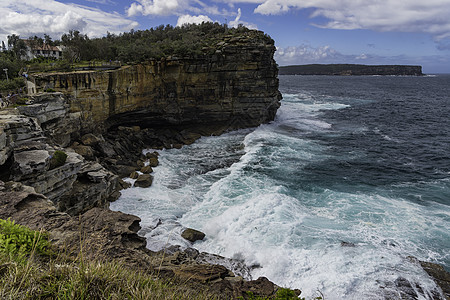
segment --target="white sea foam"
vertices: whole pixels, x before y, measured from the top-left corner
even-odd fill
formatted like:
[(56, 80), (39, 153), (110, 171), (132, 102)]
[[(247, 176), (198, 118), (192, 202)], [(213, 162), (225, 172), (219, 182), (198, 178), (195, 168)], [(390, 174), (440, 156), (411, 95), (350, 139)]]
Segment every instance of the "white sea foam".
[[(142, 234), (148, 238), (148, 248), (159, 251), (165, 244), (190, 245), (179, 236), (184, 227), (193, 227), (206, 233), (206, 239), (193, 245), (200, 250), (231, 257), (244, 258), (247, 265), (260, 265), (252, 273), (253, 277), (265, 276), (279, 285), (301, 289), (303, 297), (311, 298), (323, 293), (326, 299), (384, 299), (384, 292), (398, 293), (394, 283), (399, 277), (418, 284), (426, 291), (434, 290), (435, 284), (417, 264), (406, 258), (411, 255), (423, 260), (440, 261), (448, 260), (449, 256), (429, 245), (437, 238), (448, 236), (449, 213), (446, 206), (438, 204), (427, 206), (388, 196), (377, 190), (346, 192), (316, 187), (308, 188), (286, 184), (292, 176), (304, 176), (301, 170), (312, 163), (330, 159), (329, 154), (324, 153), (325, 146), (302, 136), (301, 131), (329, 131), (333, 126), (317, 118), (319, 112), (324, 109), (338, 109), (348, 107), (342, 104), (321, 102), (306, 94), (284, 95), (285, 100), (274, 123), (260, 126), (254, 131), (240, 131), (217, 137), (204, 137), (192, 145), (160, 152), (160, 165), (155, 168), (153, 187), (147, 189), (131, 188), (124, 191), (122, 197), (110, 205), (114, 209), (138, 215), (142, 220)], [(432, 299), (425, 294), (421, 299)]]

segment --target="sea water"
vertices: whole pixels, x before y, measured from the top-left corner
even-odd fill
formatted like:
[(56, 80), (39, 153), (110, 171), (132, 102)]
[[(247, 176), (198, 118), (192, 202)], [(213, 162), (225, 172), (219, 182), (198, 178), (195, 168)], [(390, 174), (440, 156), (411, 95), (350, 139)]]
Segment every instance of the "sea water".
[(252, 129), (240, 130), (213, 137), (203, 137), (190, 146), (160, 151), (160, 165), (154, 169), (154, 184), (149, 188), (130, 188), (123, 191), (120, 199), (111, 204), (111, 208), (142, 217), (140, 234), (147, 237), (149, 249), (157, 251), (171, 244), (191, 247), (190, 243), (179, 237), (182, 230), (188, 226), (206, 233), (206, 238), (192, 245), (199, 250), (242, 260), (249, 266), (258, 266), (251, 271), (253, 279), (263, 275), (280, 286), (302, 289), (302, 297), (311, 298), (323, 294), (326, 299), (381, 299), (388, 295), (399, 296), (395, 282), (399, 277), (421, 286), (420, 299), (431, 299), (430, 292), (436, 285), (410, 256), (444, 265), (449, 271), (450, 265), (450, 74), (421, 77), (368, 76), (354, 77), (320, 76), (280, 76), (280, 89), (283, 95), (282, 103), (274, 121)]

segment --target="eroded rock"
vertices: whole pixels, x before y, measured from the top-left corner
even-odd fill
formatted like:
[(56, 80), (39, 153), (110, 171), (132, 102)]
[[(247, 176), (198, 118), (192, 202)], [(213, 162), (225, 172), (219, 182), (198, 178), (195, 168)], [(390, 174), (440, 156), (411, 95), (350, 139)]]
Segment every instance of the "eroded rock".
[(139, 175), (139, 176), (136, 180), (134, 184), (134, 187), (137, 187), (146, 188), (151, 186), (153, 181), (153, 176), (148, 174), (141, 174), (143, 175)]

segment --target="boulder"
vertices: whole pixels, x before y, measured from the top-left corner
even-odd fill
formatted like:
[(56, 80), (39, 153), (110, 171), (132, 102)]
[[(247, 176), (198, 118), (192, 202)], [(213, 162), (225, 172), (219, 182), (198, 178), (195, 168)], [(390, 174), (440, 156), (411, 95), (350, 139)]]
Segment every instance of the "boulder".
[(159, 163), (158, 158), (156, 157), (150, 157), (149, 160), (149, 166), (153, 167), (157, 167)]
[(151, 166), (150, 165), (142, 167), (140, 171), (144, 174), (148, 174), (153, 172), (153, 170)]
[(91, 182), (98, 183), (102, 181), (102, 180), (106, 180), (110, 174), (111, 173), (106, 172), (106, 170), (100, 170), (102, 171), (87, 172), (87, 176)]
[(136, 180), (134, 184), (134, 187), (139, 187), (146, 188), (151, 186), (153, 181), (153, 176), (152, 176), (148, 174), (141, 174), (143, 175), (139, 175), (139, 176)]
[(450, 273), (446, 271), (442, 265), (437, 264), (429, 262), (420, 261), (420, 264), (425, 271), (431, 276), (436, 283), (442, 290), (444, 294), (447, 299), (450, 299)]
[(133, 172), (136, 171), (136, 167), (127, 165), (123, 165), (117, 164), (118, 165), (113, 165), (108, 168), (111, 170), (120, 177), (122, 178), (127, 177)]
[(74, 151), (84, 157), (85, 159), (90, 160), (95, 160), (95, 157), (93, 149), (89, 146), (88, 146), (77, 144), (74, 143), (71, 147)]
[(31, 150), (29, 151), (24, 151), (14, 154), (14, 177), (17, 181), (23, 178), (28, 178), (32, 174), (40, 173), (44, 172), (49, 169), (50, 155), (47, 150)]
[(181, 236), (185, 239), (191, 242), (194, 242), (198, 240), (203, 240), (205, 236), (205, 234), (204, 233), (197, 230), (191, 228), (187, 228), (182, 232)]
[(104, 139), (100, 137), (98, 137), (91, 133), (89, 133), (87, 134), (82, 136), (81, 138), (81, 142), (86, 146), (95, 146), (99, 144), (100, 142), (104, 141)]
[(139, 173), (135, 171), (134, 171), (128, 176), (132, 179), (137, 179), (139, 177)]
[(111, 143), (112, 142), (105, 141), (107, 142), (99, 142), (97, 148), (102, 155), (106, 157), (114, 157), (118, 154), (117, 153), (115, 150), (116, 146)]
[(152, 157), (158, 158), (159, 154), (159, 153), (155, 151), (153, 152), (149, 152), (145, 154), (146, 158), (150, 159)]
[(136, 163), (136, 165), (140, 168), (144, 167), (145, 165), (143, 161), (142, 160), (138, 160)]

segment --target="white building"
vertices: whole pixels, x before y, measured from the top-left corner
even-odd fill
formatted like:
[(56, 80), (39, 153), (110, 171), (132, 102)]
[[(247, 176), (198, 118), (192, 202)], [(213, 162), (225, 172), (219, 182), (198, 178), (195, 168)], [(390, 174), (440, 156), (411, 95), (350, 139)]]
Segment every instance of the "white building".
[(32, 46), (33, 44), (28, 40), (24, 40), (27, 47), (26, 59), (28, 59), (29, 60), (40, 56), (45, 57), (52, 57), (57, 59), (61, 59), (62, 57), (63, 46), (53, 46), (46, 44), (45, 44), (38, 46)]

